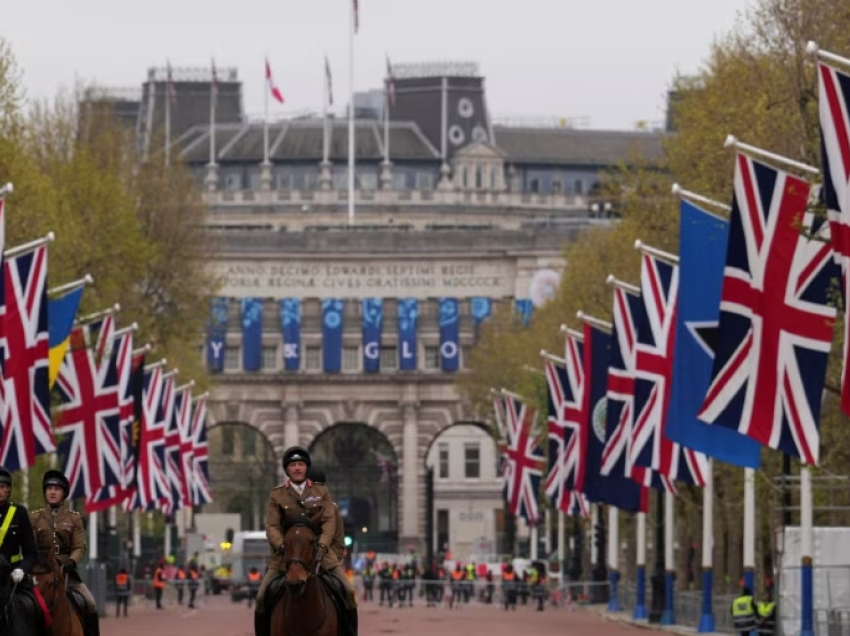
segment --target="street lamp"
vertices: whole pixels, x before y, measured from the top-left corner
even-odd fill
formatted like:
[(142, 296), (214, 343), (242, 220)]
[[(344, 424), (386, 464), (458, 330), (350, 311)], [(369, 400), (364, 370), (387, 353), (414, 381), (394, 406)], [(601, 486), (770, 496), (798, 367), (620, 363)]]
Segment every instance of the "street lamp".
[(610, 217), (613, 206), (611, 203), (606, 201), (607, 202), (595, 202), (591, 205), (591, 209), (594, 218), (608, 218)]

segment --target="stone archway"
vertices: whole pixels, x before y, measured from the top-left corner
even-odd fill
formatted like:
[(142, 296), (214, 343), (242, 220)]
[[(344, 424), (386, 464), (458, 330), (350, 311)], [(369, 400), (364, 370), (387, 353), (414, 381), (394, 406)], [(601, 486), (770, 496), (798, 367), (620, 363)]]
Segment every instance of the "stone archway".
[(240, 514), (242, 530), (263, 530), (269, 493), (278, 483), (278, 459), (270, 440), (256, 427), (241, 421), (224, 421), (210, 426), (208, 434), (210, 480), (218, 512)]
[[(485, 533), (493, 536), (485, 537), (492, 544), (491, 550), (496, 552), (498, 543), (504, 541), (504, 517), (501, 499), (501, 486), (498, 480), (498, 446), (493, 438), (490, 426), (484, 422), (472, 420), (459, 420), (443, 428), (432, 437), (425, 450), (424, 457), (426, 476), (426, 503), (425, 507), (426, 557), (429, 563), (433, 560), (436, 552), (442, 555), (446, 547), (448, 528), (439, 527), (447, 522), (451, 515), (466, 517), (463, 521), (475, 523), (480, 521), (489, 526)], [(463, 505), (458, 501), (452, 503), (457, 485), (463, 486), (464, 498)], [(479, 496), (479, 503), (488, 499), (490, 504), (484, 504), (485, 511), (472, 501)], [(445, 508), (439, 511), (445, 519), (438, 519), (437, 500)], [(481, 485), (472, 496), (470, 486), (474, 483)], [(469, 469), (474, 467), (476, 461), (478, 474), (468, 474)], [(467, 507), (468, 511), (460, 511), (458, 505)], [(467, 447), (478, 451), (469, 454)], [(489, 514), (493, 519), (484, 519)], [(464, 474), (457, 474), (459, 468)]]
[(355, 540), (355, 551), (397, 552), (399, 537), (399, 509), (398, 492), (399, 488), (398, 457), (391, 443), (383, 433), (365, 423), (344, 422), (335, 424), (323, 431), (312, 440), (309, 449), (313, 462), (325, 471), (330, 492), (339, 506), (344, 519), (346, 532)]

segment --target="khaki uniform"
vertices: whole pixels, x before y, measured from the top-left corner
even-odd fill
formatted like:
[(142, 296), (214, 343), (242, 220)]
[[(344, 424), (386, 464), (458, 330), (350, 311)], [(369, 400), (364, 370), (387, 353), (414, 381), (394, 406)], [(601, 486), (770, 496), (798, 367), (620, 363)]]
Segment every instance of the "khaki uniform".
[(284, 540), (284, 522), (290, 523), (301, 518), (310, 518), (320, 512), (321, 534), (318, 543), (327, 548), (320, 566), (343, 582), (348, 590), (352, 607), (357, 607), (353, 589), (341, 568), (339, 558), (332, 546), (336, 528), (336, 519), (339, 512), (331, 499), (326, 486), (306, 480), (303, 492), (299, 494), (296, 488), (289, 482), (272, 490), (269, 499), (266, 520), (266, 533), (272, 553), (268, 568), (258, 591), (256, 612), (265, 613), (264, 600), (265, 591), (272, 580), (279, 574), (283, 564), (282, 548)]
[[(69, 559), (80, 565), (85, 556), (87, 548), (85, 530), (79, 513), (71, 511), (64, 507), (51, 508), (47, 507), (30, 513), (30, 520), (35, 536), (38, 549), (42, 551), (54, 551), (57, 561), (64, 565)], [(68, 589), (76, 590), (83, 596), (90, 614), (96, 614), (97, 610), (95, 601), (90, 592), (81, 579), (77, 571), (68, 574)]]

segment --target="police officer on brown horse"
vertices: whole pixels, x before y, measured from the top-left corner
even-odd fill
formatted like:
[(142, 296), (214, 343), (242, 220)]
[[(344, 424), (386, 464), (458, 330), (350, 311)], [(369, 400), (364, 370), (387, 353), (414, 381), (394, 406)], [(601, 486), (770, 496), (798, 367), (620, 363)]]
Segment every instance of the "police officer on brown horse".
[[(332, 500), (325, 485), (311, 482), (306, 476), (312, 462), (308, 451), (302, 447), (295, 446), (285, 450), (283, 457), (283, 467), (288, 479), (285, 483), (271, 490), (266, 519), (266, 533), (272, 552), (268, 568), (258, 591), (255, 613), (255, 636), (269, 636), (271, 607), (266, 607), (265, 593), (269, 585), (281, 572), (285, 526), (300, 521), (305, 521), (321, 512), (321, 533), (318, 543), (318, 556), (324, 569), (346, 584), (346, 589), (351, 589), (336, 556), (330, 548), (335, 532), (335, 517)], [(356, 601), (350, 594), (349, 605), (349, 621), (356, 626)]]
[(77, 568), (84, 558), (87, 550), (85, 529), (79, 513), (71, 511), (63, 505), (70, 492), (69, 480), (58, 470), (48, 470), (43, 477), (43, 493), (48, 506), (30, 513), (30, 518), (39, 550), (54, 552), (68, 578), (68, 589), (78, 592), (84, 599), (85, 607), (81, 608), (85, 614), (84, 627), (87, 636), (99, 636), (99, 618), (95, 601), (80, 577)]

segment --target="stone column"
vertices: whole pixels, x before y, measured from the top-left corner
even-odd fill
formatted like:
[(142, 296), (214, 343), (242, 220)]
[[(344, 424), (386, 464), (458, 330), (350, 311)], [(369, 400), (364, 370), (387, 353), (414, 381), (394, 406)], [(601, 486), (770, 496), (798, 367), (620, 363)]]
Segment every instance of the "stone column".
[[(299, 444), (299, 419), (300, 409), (298, 403), (290, 403), (284, 402), (282, 406), (284, 410), (284, 424), (283, 449), (277, 451), (280, 458), (286, 449)], [(278, 465), (279, 480), (284, 481), (286, 478), (281, 465)]]
[(381, 163), (380, 182), (380, 189), (385, 190), (393, 190), (393, 164), (387, 160)]
[(218, 171), (218, 164), (208, 164), (204, 183), (207, 192), (212, 193), (216, 192), (218, 189), (219, 180)]
[(320, 177), (319, 179), (320, 189), (324, 191), (330, 191), (332, 188), (332, 165), (330, 161), (320, 163)]
[(261, 191), (270, 191), (272, 183), (272, 167), (271, 163), (262, 163), (261, 166), (260, 183), (260, 187)]
[(407, 552), (407, 545), (411, 543), (418, 548), (421, 541), (422, 534), (419, 528), (418, 517), (420, 500), (418, 488), (418, 480), (420, 465), (418, 447), (417, 414), (417, 408), (415, 404), (404, 404), (403, 409), (403, 463), (402, 490), (400, 499), (402, 516), (400, 534), (401, 544), (398, 549), (403, 552)]

